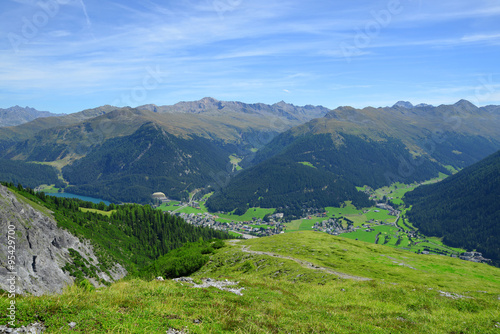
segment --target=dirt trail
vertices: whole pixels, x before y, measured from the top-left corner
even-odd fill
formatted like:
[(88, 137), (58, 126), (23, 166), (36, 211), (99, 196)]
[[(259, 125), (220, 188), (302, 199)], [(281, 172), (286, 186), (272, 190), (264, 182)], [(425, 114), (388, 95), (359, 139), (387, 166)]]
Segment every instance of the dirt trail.
[[(248, 245), (245, 245), (240, 249), (244, 252), (252, 254), (261, 255), (265, 255), (283, 259), (286, 259), (294, 261), (306, 268), (316, 270), (320, 270), (337, 276), (344, 279), (350, 279), (362, 281), (367, 281), (372, 279), (363, 277), (351, 275), (334, 271), (328, 268), (317, 266), (314, 264), (307, 261), (302, 260), (288, 256), (281, 255), (270, 252), (256, 251), (250, 250)], [(240, 240), (231, 240), (230, 243), (236, 244)]]

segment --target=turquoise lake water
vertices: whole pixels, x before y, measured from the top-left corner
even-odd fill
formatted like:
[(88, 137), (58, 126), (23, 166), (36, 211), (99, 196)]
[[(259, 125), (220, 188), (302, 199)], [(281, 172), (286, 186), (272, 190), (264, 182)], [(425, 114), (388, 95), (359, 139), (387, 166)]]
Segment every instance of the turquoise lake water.
[(44, 193), (48, 196), (52, 196), (66, 198), (74, 198), (98, 204), (98, 203), (103, 202), (107, 205), (112, 204), (108, 201), (106, 201), (101, 199), (84, 196), (68, 193)]

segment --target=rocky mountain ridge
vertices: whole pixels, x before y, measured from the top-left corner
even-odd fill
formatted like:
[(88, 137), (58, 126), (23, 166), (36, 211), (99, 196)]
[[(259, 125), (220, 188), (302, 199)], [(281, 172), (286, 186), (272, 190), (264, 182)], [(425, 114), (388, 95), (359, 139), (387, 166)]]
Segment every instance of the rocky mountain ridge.
[[(5, 278), (13, 276), (11, 269), (14, 269), (16, 279), (16, 294), (22, 294), (29, 293), (35, 295), (40, 295), (48, 293), (60, 293), (65, 286), (73, 284), (74, 280), (69, 274), (62, 269), (67, 263), (71, 263), (70, 249), (76, 250), (87, 261), (99, 268), (98, 260), (90, 243), (81, 240), (67, 231), (58, 227), (56, 222), (48, 210), (41, 207), (21, 196), (16, 194), (0, 184), (0, 228), (2, 232), (0, 239), (0, 277)], [(117, 280), (125, 276), (127, 272), (121, 265), (117, 264), (108, 272), (111, 276), (101, 271), (97, 272), (98, 277), (108, 282)], [(8, 292), (10, 287), (6, 279), (1, 279), (0, 288)], [(7, 255), (15, 255), (15, 260), (14, 268), (10, 268)], [(15, 249), (9, 248), (8, 235), (14, 236), (14, 243)], [(88, 279), (93, 285), (100, 285), (95, 279)], [(15, 231), (13, 234), (8, 234), (9, 229)]]
[(301, 106), (296, 106), (283, 101), (270, 105), (262, 103), (256, 103), (250, 104), (234, 101), (220, 101), (210, 97), (206, 97), (198, 101), (185, 102), (183, 101), (172, 105), (158, 106), (153, 104), (149, 104), (137, 107), (137, 109), (144, 109), (156, 112), (187, 113), (193, 113), (198, 114), (212, 112), (236, 112), (250, 114), (258, 114), (270, 116), (276, 116), (283, 117), (291, 121), (299, 121), (304, 122), (315, 118), (323, 116), (330, 110), (322, 106), (315, 106), (311, 105)]
[(0, 108), (0, 127), (14, 126), (29, 122), (35, 119), (42, 117), (53, 117), (60, 116), (63, 114), (55, 114), (48, 111), (40, 111), (36, 109), (28, 107), (21, 107), (17, 105), (12, 107), (4, 109)]

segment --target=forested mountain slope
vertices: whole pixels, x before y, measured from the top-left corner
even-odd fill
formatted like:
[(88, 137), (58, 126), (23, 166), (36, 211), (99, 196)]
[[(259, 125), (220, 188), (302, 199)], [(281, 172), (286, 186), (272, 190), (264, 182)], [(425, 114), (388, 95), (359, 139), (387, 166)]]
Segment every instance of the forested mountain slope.
[(352, 183), (330, 172), (305, 164), (298, 163), (284, 156), (278, 156), (270, 159), (254, 167), (243, 171), (231, 180), (228, 185), (210, 197), (206, 203), (207, 207), (213, 211), (224, 211), (228, 212), (237, 209), (236, 214), (242, 214), (250, 207), (277, 208), (289, 218), (300, 216), (303, 208), (323, 208), (327, 206), (340, 206), (344, 201), (351, 200), (357, 207), (366, 207), (372, 204), (364, 193), (358, 192)]
[(170, 197), (186, 199), (189, 191), (206, 185), (214, 181), (213, 176), (221, 172), (226, 172), (226, 168), (229, 163), (229, 156), (233, 147), (222, 142), (218, 142), (195, 136), (188, 138), (177, 137), (168, 133), (155, 123), (146, 123), (131, 135), (111, 139), (93, 150), (86, 156), (72, 164), (63, 168), (64, 178), (71, 183), (68, 191), (97, 197), (115, 202), (149, 203), (151, 194), (155, 191), (162, 191)]
[(498, 266), (500, 262), (500, 150), (485, 159), (436, 184), (422, 186), (406, 194), (404, 198), (405, 202), (413, 206), (407, 214), (410, 221), (426, 235), (443, 237), (443, 242), (451, 246), (461, 247), (482, 252), (484, 257), (493, 259)]

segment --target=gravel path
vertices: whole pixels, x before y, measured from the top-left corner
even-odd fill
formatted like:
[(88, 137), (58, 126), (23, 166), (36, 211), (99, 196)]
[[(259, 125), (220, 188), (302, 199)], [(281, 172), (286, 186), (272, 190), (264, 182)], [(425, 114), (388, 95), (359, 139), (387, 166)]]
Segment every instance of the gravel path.
[[(286, 259), (294, 261), (306, 268), (316, 270), (320, 270), (337, 276), (344, 279), (350, 279), (362, 281), (367, 281), (372, 279), (368, 278), (362, 277), (347, 274), (335, 271), (328, 268), (318, 266), (310, 262), (287, 256), (276, 254), (271, 252), (255, 251), (249, 249), (249, 246), (245, 245), (240, 249), (244, 252), (252, 254), (261, 255), (265, 255), (283, 259)], [(240, 240), (229, 241), (234, 244)]]

